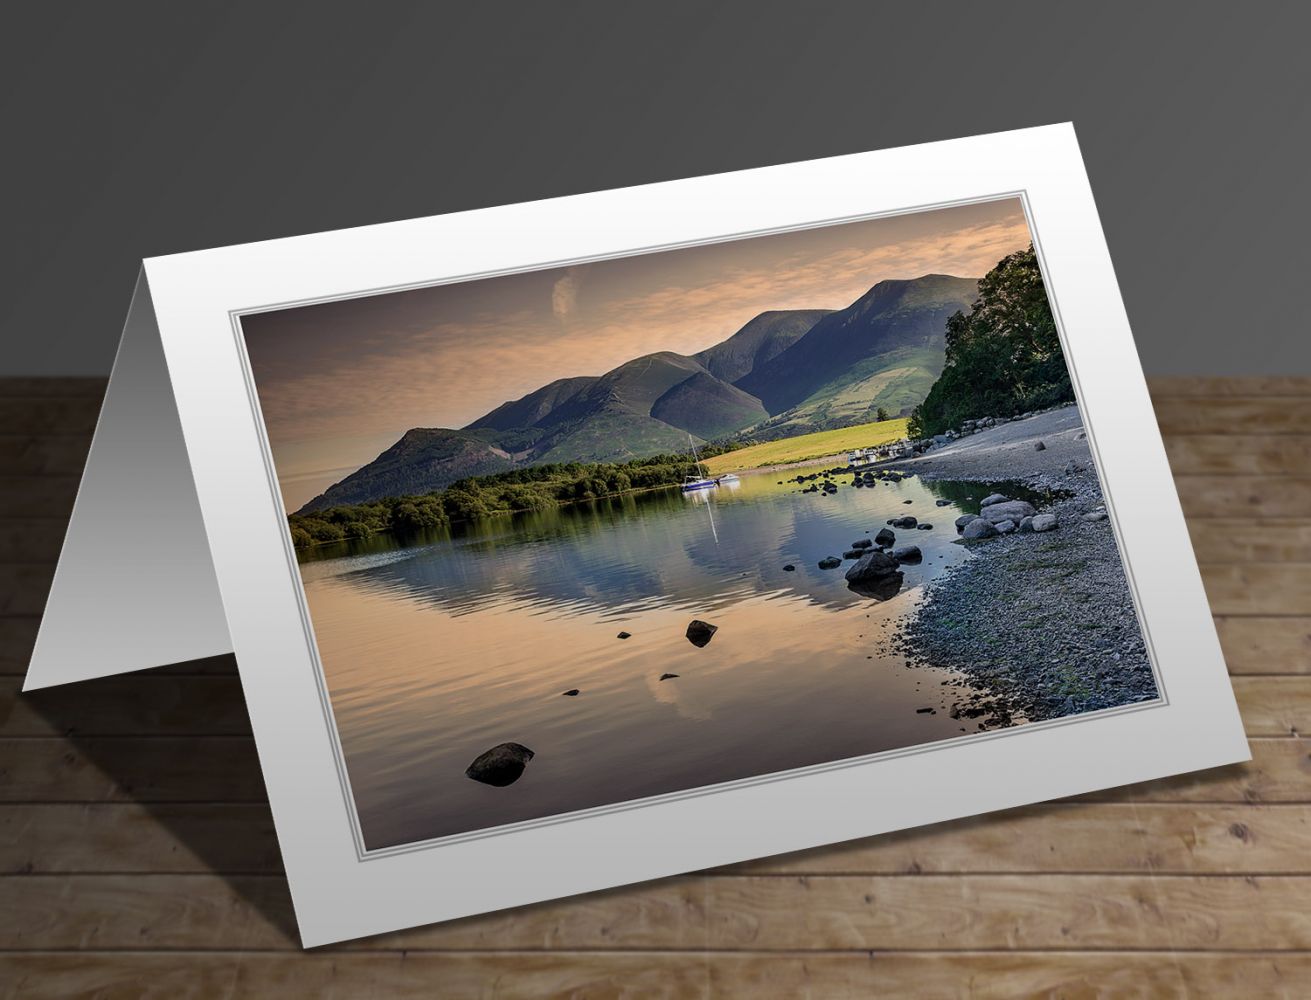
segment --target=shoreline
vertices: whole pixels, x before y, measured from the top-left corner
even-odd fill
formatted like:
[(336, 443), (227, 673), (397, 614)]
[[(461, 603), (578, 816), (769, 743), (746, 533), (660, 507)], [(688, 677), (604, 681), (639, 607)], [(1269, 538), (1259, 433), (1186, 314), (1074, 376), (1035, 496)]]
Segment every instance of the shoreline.
[(1057, 528), (1041, 533), (1013, 533), (967, 542), (974, 556), (929, 584), (918, 607), (904, 621), (900, 642), (908, 661), (958, 669), (977, 687), (991, 693), (973, 707), (1016, 717), (1016, 721), (1039, 721), (1154, 699), (1159, 696), (1113, 530), (1077, 406), (1073, 405), (974, 434), (928, 454), (888, 465), (914, 471), (923, 478), (981, 482), (1012, 482), (1055, 498), (1038, 510), (1056, 516)]

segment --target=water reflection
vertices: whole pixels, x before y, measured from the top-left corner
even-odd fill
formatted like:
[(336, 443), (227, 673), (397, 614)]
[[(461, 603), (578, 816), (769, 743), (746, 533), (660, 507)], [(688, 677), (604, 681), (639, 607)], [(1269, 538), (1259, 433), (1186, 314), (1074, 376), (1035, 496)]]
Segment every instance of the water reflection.
[[(806, 494), (780, 476), (759, 474), (705, 493), (655, 492), (461, 526), (406, 547), (384, 538), (307, 560), (302, 566), (306, 593), (367, 845), (381, 847), (628, 800), (959, 735), (965, 724), (947, 717), (948, 673), (906, 667), (894, 643), (898, 617), (913, 609), (923, 583), (967, 555), (952, 526), (979, 486), (952, 497), (952, 484), (923, 484), (915, 479), (855, 489), (844, 476), (836, 494)], [(844, 568), (820, 569), (819, 563), (878, 531), (887, 518), (914, 511), (932, 530), (897, 530), (898, 544), (913, 542), (923, 551), (922, 563), (901, 567), (902, 579), (848, 588)], [(511, 788), (497, 788), (466, 779), (465, 767), (488, 748), (508, 743), (534, 748), (533, 762)], [(717, 627), (713, 640), (698, 647), (686, 633), (692, 618)]]

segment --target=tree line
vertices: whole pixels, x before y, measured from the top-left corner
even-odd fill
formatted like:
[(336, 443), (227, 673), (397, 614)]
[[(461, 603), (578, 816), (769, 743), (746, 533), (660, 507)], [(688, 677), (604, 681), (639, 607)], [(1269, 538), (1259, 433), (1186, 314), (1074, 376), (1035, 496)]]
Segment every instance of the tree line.
[[(553, 463), (460, 480), (443, 489), (419, 495), (390, 497), (364, 503), (338, 506), (288, 517), (294, 546), (302, 548), (389, 532), (401, 536), (410, 536), (459, 522), (557, 506), (679, 484), (698, 470), (688, 456), (666, 454), (622, 463)], [(732, 448), (707, 446), (706, 457)]]
[(909, 423), (910, 437), (925, 438), (959, 426), (964, 420), (990, 416), (1009, 416), (1074, 400), (1073, 387), (1033, 245), (1003, 258), (979, 283), (978, 297), (968, 315), (958, 311), (947, 320), (945, 368), (922, 403), (913, 410)]

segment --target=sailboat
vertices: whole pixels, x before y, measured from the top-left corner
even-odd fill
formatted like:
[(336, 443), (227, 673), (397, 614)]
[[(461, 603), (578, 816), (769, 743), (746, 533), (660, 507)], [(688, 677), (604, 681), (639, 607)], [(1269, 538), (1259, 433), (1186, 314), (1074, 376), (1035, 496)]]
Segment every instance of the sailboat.
[(719, 484), (718, 480), (705, 477), (700, 462), (693, 440), (689, 432), (689, 446), (697, 471), (698, 475), (686, 477), (681, 487), (682, 492), (688, 492), (716, 488)]

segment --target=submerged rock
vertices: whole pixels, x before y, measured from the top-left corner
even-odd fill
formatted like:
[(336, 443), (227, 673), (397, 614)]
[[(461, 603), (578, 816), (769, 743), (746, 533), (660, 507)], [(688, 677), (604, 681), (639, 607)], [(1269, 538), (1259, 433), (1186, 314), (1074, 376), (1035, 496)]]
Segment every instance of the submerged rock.
[(824, 570), (838, 568), (841, 564), (842, 560), (836, 557), (829, 556), (822, 559), (818, 562), (818, 567)]
[(897, 561), (893, 556), (881, 551), (868, 551), (857, 562), (846, 571), (845, 578), (850, 582), (862, 582), (877, 579), (888, 576), (897, 572)]
[(518, 780), (521, 776), (528, 762), (535, 757), (534, 751), (518, 743), (509, 742), (497, 745), (477, 757), (466, 769), (466, 776), (482, 783), (498, 787), (508, 786)]
[(917, 529), (922, 531), (927, 530), (932, 530), (934, 526), (930, 523), (922, 522), (917, 525)]
[(694, 646), (703, 647), (708, 644), (713, 636), (717, 632), (718, 627), (701, 620), (694, 620), (687, 626), (686, 637)]
[(904, 577), (900, 571), (895, 571), (887, 575), (848, 583), (848, 589), (859, 595), (873, 600), (886, 601), (897, 595), (901, 588)]

